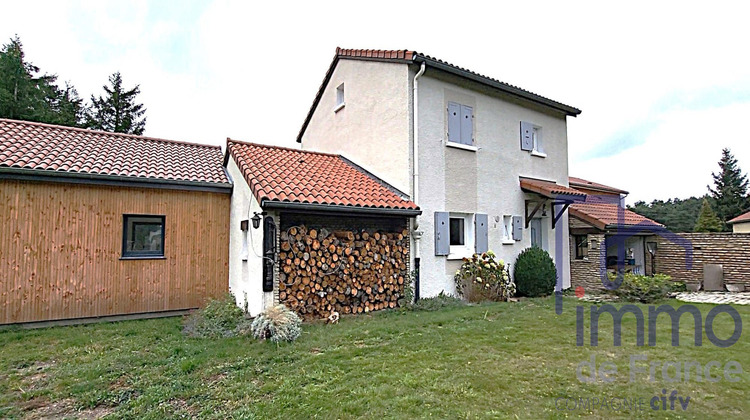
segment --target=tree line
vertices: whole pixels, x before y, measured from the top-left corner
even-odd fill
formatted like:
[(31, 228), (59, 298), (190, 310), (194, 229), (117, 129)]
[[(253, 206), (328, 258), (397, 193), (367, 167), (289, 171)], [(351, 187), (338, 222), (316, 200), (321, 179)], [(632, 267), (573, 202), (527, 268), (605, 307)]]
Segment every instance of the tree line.
[(650, 203), (639, 201), (627, 208), (635, 212), (665, 225), (667, 229), (676, 232), (714, 232), (731, 231), (728, 221), (750, 210), (750, 197), (748, 193), (748, 176), (742, 172), (736, 159), (728, 148), (723, 148), (722, 156), (718, 163), (719, 167), (719, 172), (712, 172), (713, 186), (707, 186), (708, 190), (707, 194), (699, 198), (693, 197), (683, 200), (679, 199), (655, 200)]
[(130, 89), (125, 89), (120, 72), (116, 72), (109, 76), (108, 84), (103, 86), (104, 94), (99, 96), (92, 95), (88, 103), (84, 102), (73, 85), (66, 81), (61, 87), (57, 80), (57, 75), (44, 73), (36, 66), (26, 59), (21, 41), (17, 35), (0, 49), (0, 118), (14, 119), (140, 135), (144, 132), (146, 121), (144, 105), (137, 102), (137, 97), (140, 93), (139, 84)]

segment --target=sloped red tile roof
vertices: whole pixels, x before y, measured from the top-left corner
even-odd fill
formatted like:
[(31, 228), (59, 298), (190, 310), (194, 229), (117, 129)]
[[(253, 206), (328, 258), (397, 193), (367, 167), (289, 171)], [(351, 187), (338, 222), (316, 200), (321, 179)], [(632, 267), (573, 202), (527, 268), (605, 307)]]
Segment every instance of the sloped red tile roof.
[(301, 142), (304, 133), (340, 58), (341, 59), (360, 59), (407, 63), (423, 63), (427, 66), (454, 74), (502, 91), (508, 94), (529, 100), (552, 108), (565, 113), (566, 115), (577, 116), (582, 112), (578, 109), (550, 99), (521, 88), (455, 65), (428, 55), (411, 50), (350, 49), (337, 47), (333, 60), (330, 65), (318, 90), (297, 137), (297, 142)]
[(417, 205), (406, 198), (404, 194), (341, 156), (252, 143), (241, 142), (227, 139), (227, 152), (237, 165), (258, 202), (302, 203), (337, 206), (385, 209), (419, 210)]
[(729, 224), (742, 223), (746, 222), (750, 222), (750, 211), (748, 212), (743, 214), (735, 218), (734, 218), (727, 222)]
[(211, 146), (116, 133), (98, 131), (15, 120), (0, 119), (0, 172), (4, 168), (29, 170), (39, 174), (90, 175), (92, 179), (99, 177), (120, 177), (126, 180), (160, 180), (181, 183), (203, 183), (224, 187), (231, 186), (223, 168), (221, 147)]
[(604, 229), (609, 226), (630, 226), (642, 224), (642, 225), (663, 226), (663, 225), (627, 209), (620, 208), (617, 204), (597, 203), (574, 203), (569, 208), (570, 215), (578, 218), (600, 229)]
[(548, 198), (555, 198), (559, 196), (566, 196), (581, 200), (585, 199), (586, 194), (578, 190), (555, 183), (555, 182), (529, 178), (521, 177), (520, 180), (520, 185), (522, 190), (542, 195)]
[(586, 188), (619, 194), (629, 194), (629, 192), (627, 191), (612, 187), (602, 184), (590, 181), (580, 178), (569, 176), (569, 185), (573, 187)]

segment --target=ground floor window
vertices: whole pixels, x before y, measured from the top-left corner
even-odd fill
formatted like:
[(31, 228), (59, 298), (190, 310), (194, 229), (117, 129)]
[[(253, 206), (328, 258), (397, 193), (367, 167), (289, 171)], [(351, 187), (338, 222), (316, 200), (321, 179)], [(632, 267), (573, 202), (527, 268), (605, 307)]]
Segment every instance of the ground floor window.
[(586, 235), (574, 235), (575, 251), (575, 259), (581, 259), (587, 257), (588, 253), (588, 243)]
[(130, 258), (147, 257), (164, 257), (164, 244), (165, 216), (145, 215), (123, 215), (123, 245), (122, 256)]

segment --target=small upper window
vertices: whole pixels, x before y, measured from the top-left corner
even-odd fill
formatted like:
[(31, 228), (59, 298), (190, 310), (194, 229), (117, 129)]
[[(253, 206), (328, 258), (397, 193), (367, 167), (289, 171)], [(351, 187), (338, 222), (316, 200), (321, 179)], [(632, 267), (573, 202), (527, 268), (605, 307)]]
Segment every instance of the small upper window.
[(345, 106), (345, 96), (344, 83), (341, 83), (336, 89), (336, 106), (334, 110), (337, 111)]
[(542, 136), (542, 128), (534, 125), (532, 133), (532, 151), (539, 153), (544, 153), (543, 147)]
[(133, 257), (137, 258), (164, 257), (164, 244), (165, 216), (135, 215), (123, 215), (123, 244), (122, 257)]

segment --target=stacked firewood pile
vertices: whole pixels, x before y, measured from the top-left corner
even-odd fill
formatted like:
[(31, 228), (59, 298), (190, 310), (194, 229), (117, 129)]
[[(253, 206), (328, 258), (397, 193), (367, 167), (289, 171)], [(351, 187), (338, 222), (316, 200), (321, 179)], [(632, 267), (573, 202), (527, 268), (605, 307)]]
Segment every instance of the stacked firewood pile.
[(397, 307), (397, 300), (402, 297), (407, 274), (408, 250), (408, 231), (392, 232), (354, 230), (329, 231), (325, 229), (309, 229), (305, 226), (294, 226), (281, 232), (279, 260), (279, 301), (307, 319), (327, 317), (334, 311), (344, 314), (353, 314)]

